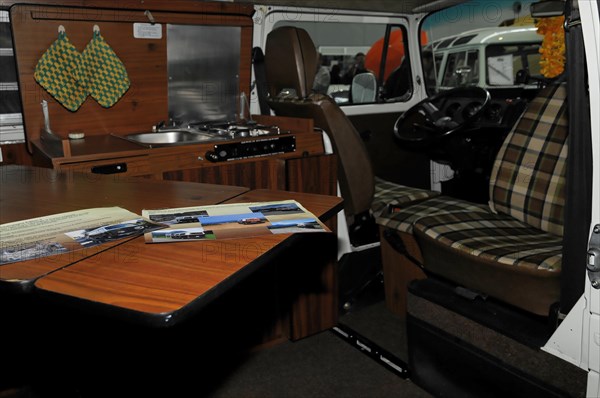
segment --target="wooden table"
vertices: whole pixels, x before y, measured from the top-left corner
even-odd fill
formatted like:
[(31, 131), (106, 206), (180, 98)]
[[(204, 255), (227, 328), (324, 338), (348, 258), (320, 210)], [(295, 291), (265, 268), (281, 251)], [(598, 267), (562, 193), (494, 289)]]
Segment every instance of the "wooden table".
[[(217, 204), (246, 192), (248, 188), (208, 184), (186, 183), (174, 183), (114, 176), (93, 175), (68, 172), (60, 172), (50, 169), (11, 165), (0, 167), (0, 224), (59, 213), (97, 207), (119, 206), (140, 215), (143, 208), (157, 208)], [(113, 242), (90, 249), (0, 266), (0, 289), (24, 292), (31, 291), (35, 279), (82, 259), (121, 244), (123, 242)]]
[[(260, 268), (273, 261), (284, 264), (293, 262), (286, 254), (302, 242), (313, 246), (318, 240), (335, 250), (335, 235), (319, 234), (278, 235), (210, 242), (182, 242), (175, 244), (145, 244), (142, 236), (106, 245), (100, 250), (74, 258), (72, 254), (0, 266), (0, 280), (4, 283), (30, 287), (33, 281), (40, 296), (94, 311), (100, 311), (115, 317), (154, 326), (170, 326), (190, 317)], [(294, 199), (323, 220), (331, 217), (341, 209), (342, 201), (336, 197), (280, 191), (258, 190), (246, 192), (244, 188), (175, 182), (161, 182), (130, 179), (125, 180), (76, 174), (60, 174), (50, 170), (18, 167), (1, 168), (3, 181), (2, 200), (2, 222), (91, 207), (117, 205), (138, 213), (143, 208), (178, 207), (222, 202), (227, 199), (233, 203)], [(337, 321), (336, 281), (332, 250), (324, 258), (325, 264), (317, 277), (322, 288), (317, 292), (304, 292), (297, 286), (290, 289), (297, 291), (290, 310), (291, 326), (287, 337), (300, 338), (331, 326)], [(316, 265), (320, 253), (312, 253)], [(32, 198), (31, 203), (19, 198)]]
[[(316, 239), (329, 240), (331, 247), (336, 247), (331, 233), (320, 236), (299, 236), (317, 234), (298, 234), (294, 236), (286, 234), (208, 242), (179, 242), (175, 244), (146, 244), (142, 237), (129, 240), (109, 250), (101, 252), (37, 280), (35, 285), (41, 295), (62, 300), (69, 299), (73, 305), (84, 305), (99, 311), (110, 312), (111, 316), (154, 326), (170, 326), (188, 318), (219, 297), (248, 276), (273, 261), (286, 262), (286, 251), (297, 245), (314, 245), (308, 241)], [(323, 271), (324, 287), (316, 297), (309, 295), (295, 299), (290, 310), (292, 329), (288, 334), (293, 338), (300, 338), (332, 326), (335, 322), (336, 312), (335, 269), (331, 261)], [(258, 190), (248, 192), (228, 202), (250, 202), (295, 199), (318, 217), (328, 217), (339, 211), (340, 199), (336, 197), (266, 190)], [(319, 255), (314, 253), (315, 263)], [(315, 316), (320, 319), (309, 322)]]
[[(73, 257), (53, 256), (39, 260), (0, 266), (0, 284), (31, 294), (5, 295), (0, 301), (0, 312), (4, 318), (2, 353), (8, 360), (0, 364), (2, 378), (57, 386), (61, 389), (92, 392), (94, 396), (112, 396), (116, 391), (133, 396), (154, 395), (161, 391), (189, 393), (189, 389), (199, 389), (198, 397), (211, 390), (214, 382), (242, 362), (246, 351), (292, 339), (296, 340), (332, 327), (337, 323), (336, 235), (327, 233), (306, 233), (214, 242), (183, 242), (172, 244), (144, 244), (141, 237), (119, 241), (86, 256)], [(247, 191), (243, 188), (179, 182), (163, 182), (72, 174), (61, 174), (51, 170), (19, 167), (0, 167), (0, 221), (5, 222), (92, 207), (117, 205), (139, 213), (142, 208), (190, 206), (228, 201), (243, 202), (295, 199), (316, 215), (324, 219), (333, 215), (341, 208), (341, 199), (334, 197), (265, 190)], [(39, 337), (39, 343), (31, 344), (31, 331)], [(61, 366), (56, 366), (56, 358), (61, 358)]]

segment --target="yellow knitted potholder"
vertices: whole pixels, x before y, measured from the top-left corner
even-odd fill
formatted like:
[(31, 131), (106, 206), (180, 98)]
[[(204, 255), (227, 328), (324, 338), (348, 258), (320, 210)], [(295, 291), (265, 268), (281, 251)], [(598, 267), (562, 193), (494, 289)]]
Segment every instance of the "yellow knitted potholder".
[(58, 102), (71, 111), (76, 111), (85, 101), (88, 95), (85, 89), (79, 85), (77, 81), (73, 78), (72, 72), (77, 69), (80, 57), (80, 54), (66, 36), (65, 32), (60, 32), (57, 39), (46, 51), (42, 56), (35, 67), (34, 76), (35, 80), (57, 100)]
[(94, 36), (88, 44), (81, 55), (78, 67), (74, 74), (75, 78), (100, 105), (107, 108), (113, 106), (129, 88), (130, 83), (125, 66), (98, 31), (94, 31)]

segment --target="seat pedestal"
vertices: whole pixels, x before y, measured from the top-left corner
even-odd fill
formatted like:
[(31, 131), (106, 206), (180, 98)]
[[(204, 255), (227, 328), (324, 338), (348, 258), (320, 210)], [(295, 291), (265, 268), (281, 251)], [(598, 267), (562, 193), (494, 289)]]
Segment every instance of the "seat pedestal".
[[(407, 295), (407, 288), (410, 281), (417, 279), (424, 279), (426, 276), (423, 271), (403, 254), (394, 248), (385, 237), (384, 233), (386, 228), (380, 226), (382, 265), (384, 277), (384, 284), (386, 307), (393, 313), (403, 318), (406, 318)], [(418, 246), (412, 234), (397, 231), (393, 231), (397, 238), (401, 240), (405, 248), (411, 256), (422, 262), (421, 254)]]

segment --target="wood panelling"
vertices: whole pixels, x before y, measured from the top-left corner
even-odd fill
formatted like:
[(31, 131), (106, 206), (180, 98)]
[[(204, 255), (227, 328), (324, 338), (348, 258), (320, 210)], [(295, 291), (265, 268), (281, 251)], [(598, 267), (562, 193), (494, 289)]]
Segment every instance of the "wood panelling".
[(337, 194), (336, 190), (337, 178), (337, 157), (334, 155), (321, 155), (295, 159), (291, 159), (286, 162), (287, 184), (286, 189), (292, 191), (314, 193), (318, 193), (335, 196)]
[(233, 164), (227, 164), (211, 167), (206, 167), (173, 171), (163, 173), (163, 180), (202, 182), (209, 183), (244, 186), (254, 189), (260, 189), (260, 188), (281, 190), (285, 189), (285, 162), (280, 159), (274, 159), (272, 160), (266, 160)]
[[(160, 40), (133, 40), (132, 35), (132, 27), (130, 21), (120, 22), (114, 12), (99, 9), (89, 10), (62, 8), (58, 11), (52, 8), (34, 7), (35, 12), (31, 12), (31, 7), (16, 6), (10, 11), (14, 34), (14, 48), (17, 61), (26, 133), (30, 141), (38, 138), (43, 127), (43, 119), (40, 104), (41, 99), (47, 100), (52, 130), (57, 135), (65, 139), (70, 132), (81, 131), (88, 136), (108, 134), (114, 132), (133, 132), (149, 130), (152, 124), (168, 118), (166, 101), (167, 95), (166, 35)], [(76, 112), (71, 112), (58, 103), (35, 81), (33, 76), (36, 64), (42, 55), (57, 38), (57, 27), (61, 25), (65, 26), (67, 37), (81, 53), (92, 37), (92, 28), (97, 22), (100, 26), (101, 34), (126, 66), (131, 85), (123, 97), (112, 108), (103, 108), (90, 96)], [(35, 15), (54, 14), (58, 19), (35, 19)], [(144, 22), (145, 18), (141, 12), (137, 22)], [(75, 21), (69, 18), (80, 18)]]
[[(116, 133), (120, 134), (149, 131), (152, 125), (168, 119), (167, 90), (167, 62), (166, 23), (242, 26), (239, 91), (249, 93), (251, 68), (252, 22), (245, 8), (233, 8), (228, 11), (222, 5), (207, 6), (208, 13), (202, 13), (203, 8), (184, 1), (178, 1), (180, 10), (197, 10), (198, 13), (178, 13), (159, 10), (177, 10), (177, 3), (171, 8), (165, 7), (172, 2), (163, 2), (159, 8), (152, 10), (153, 19), (163, 24), (163, 38), (156, 40), (132, 38), (132, 22), (149, 22), (141, 8), (137, 11), (119, 9), (129, 6), (131, 2), (109, 2), (93, 9), (29, 5), (16, 5), (11, 8), (11, 17), (20, 88), (22, 98), (25, 129), (30, 142), (38, 138), (43, 127), (43, 120), (40, 103), (44, 99), (48, 101), (51, 126), (54, 133), (65, 139), (70, 132), (81, 131), (88, 136)], [(79, 51), (83, 50), (92, 37), (93, 24), (98, 24), (105, 39), (125, 65), (131, 82), (130, 88), (112, 108), (103, 108), (90, 96), (76, 112), (71, 112), (56, 102), (33, 78), (34, 69), (39, 59), (57, 37), (57, 29), (60, 24), (65, 27), (68, 38)], [(221, 10), (224, 14), (217, 14), (216, 10)]]
[(0, 149), (2, 152), (2, 161), (0, 165), (16, 164), (21, 165), (33, 165), (33, 160), (32, 156), (28, 153), (26, 143), (20, 143), (18, 144), (12, 144), (0, 145)]
[[(408, 283), (415, 279), (422, 279), (427, 278), (425, 274), (419, 267), (393, 248), (385, 239), (381, 239), (381, 245), (382, 261), (384, 277), (384, 286), (386, 306), (391, 312), (405, 319), (406, 315), (407, 295)], [(422, 256), (418, 245), (412, 234), (397, 232), (399, 239), (402, 239), (407, 250), (414, 258), (423, 263)], [(380, 236), (384, 237), (384, 227), (380, 227)]]
[(0, 0), (0, 7), (7, 8), (15, 4), (50, 5), (77, 7), (106, 9), (131, 10), (171, 11), (178, 12), (188, 12), (208, 14), (251, 16), (254, 12), (252, 4), (244, 4), (224, 2), (217, 2), (197, 0), (88, 0)]
[[(312, 269), (301, 272), (297, 269), (291, 269), (291, 279), (295, 282), (291, 286), (292, 299), (290, 323), (290, 340), (298, 340), (333, 327), (337, 324), (338, 316), (338, 281), (336, 261), (336, 248), (335, 241), (336, 237), (332, 235), (329, 240), (306, 242), (305, 247), (310, 246), (312, 250), (318, 251), (320, 255), (317, 262), (311, 262)], [(310, 264), (303, 264), (305, 268)]]
[[(290, 340), (297, 340), (332, 327), (337, 323), (338, 315), (338, 291), (335, 235), (323, 236), (316, 234), (306, 234), (297, 237), (299, 241), (286, 258), (286, 261), (278, 266), (277, 273), (279, 280), (278, 285), (285, 287), (279, 293), (281, 304), (290, 306), (282, 309), (281, 322), (289, 322), (288, 326), (283, 326), (278, 329), (288, 330)], [(330, 219), (342, 209), (342, 199), (334, 196), (318, 196), (322, 200), (316, 201), (313, 195), (294, 192), (283, 191), (253, 190), (227, 201), (227, 203), (294, 199), (325, 221)], [(319, 256), (313, 256), (307, 259), (306, 252), (313, 253), (319, 253)]]

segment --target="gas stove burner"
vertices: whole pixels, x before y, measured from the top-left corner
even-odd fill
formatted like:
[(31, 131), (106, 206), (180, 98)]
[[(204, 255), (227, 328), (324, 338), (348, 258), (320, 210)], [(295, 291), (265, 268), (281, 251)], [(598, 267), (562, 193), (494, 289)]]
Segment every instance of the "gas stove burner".
[(221, 136), (229, 135), (229, 131), (228, 129), (218, 128), (213, 128), (215, 127), (211, 128), (204, 129), (196, 128), (200, 131), (203, 131), (208, 133), (211, 134), (215, 134)]
[(244, 124), (235, 122), (187, 122), (189, 123), (172, 121), (169, 126), (165, 126), (165, 124), (161, 123), (153, 127), (153, 131), (157, 132), (174, 131), (182, 131), (205, 135), (208, 140), (212, 136), (216, 140), (234, 139), (250, 137), (256, 137), (270, 135), (278, 135), (282, 133), (278, 126), (264, 126), (250, 120)]
[(249, 128), (240, 127), (233, 130), (232, 132), (235, 138), (242, 138), (250, 136), (251, 132), (255, 131)]
[(281, 133), (280, 129), (276, 126), (264, 126), (255, 123), (251, 125), (245, 124), (239, 124), (232, 122), (227, 122), (223, 123), (207, 123), (189, 124), (190, 128), (196, 131), (203, 132), (220, 136), (228, 136), (232, 138), (236, 138), (255, 137), (265, 135), (277, 135)]

